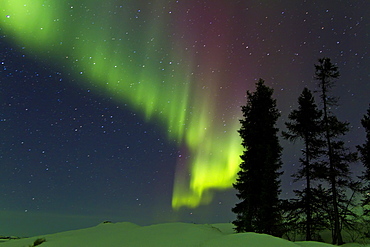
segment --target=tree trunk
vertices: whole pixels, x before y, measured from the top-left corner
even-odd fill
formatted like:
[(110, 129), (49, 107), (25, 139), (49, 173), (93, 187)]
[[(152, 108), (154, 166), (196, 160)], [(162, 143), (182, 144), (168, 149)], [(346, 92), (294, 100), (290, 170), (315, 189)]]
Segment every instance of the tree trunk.
[(325, 128), (327, 145), (328, 145), (329, 167), (329, 180), (331, 184), (332, 196), (333, 209), (334, 217), (334, 228), (332, 234), (332, 243), (341, 245), (343, 242), (341, 234), (340, 221), (338, 206), (337, 196), (336, 181), (336, 177), (333, 159), (333, 152), (332, 148), (330, 135), (329, 130), (329, 126), (327, 110), (327, 101), (325, 82), (325, 78), (323, 78), (322, 81), (322, 97), (323, 101), (324, 119)]
[(307, 135), (306, 137), (306, 183), (306, 200), (305, 204), (306, 210), (306, 218), (307, 216), (306, 223), (306, 241), (311, 241), (312, 239), (312, 235), (311, 231), (312, 225), (312, 221), (311, 202), (311, 195), (310, 176), (310, 171), (309, 156), (308, 152), (309, 148), (308, 146)]

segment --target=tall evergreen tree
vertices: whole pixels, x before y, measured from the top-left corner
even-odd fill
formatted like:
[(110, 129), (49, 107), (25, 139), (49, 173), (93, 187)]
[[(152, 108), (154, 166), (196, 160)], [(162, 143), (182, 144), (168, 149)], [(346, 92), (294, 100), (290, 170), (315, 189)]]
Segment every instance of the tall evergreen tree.
[[(370, 196), (369, 198), (370, 186), (369, 184), (370, 180), (370, 104), (366, 114), (361, 121), (362, 125), (364, 128), (366, 132), (366, 137), (365, 142), (362, 146), (356, 146), (360, 153), (360, 158), (365, 168), (364, 175), (363, 173), (362, 179), (366, 181), (368, 183), (367, 184), (364, 189), (365, 195), (365, 199), (363, 202), (364, 206), (365, 205), (370, 203)], [(370, 214), (369, 210), (364, 211), (367, 215)]]
[(304, 225), (303, 233), (305, 233), (307, 242), (308, 241), (312, 240), (313, 230), (318, 228), (313, 225), (317, 225), (321, 221), (318, 213), (319, 211), (316, 206), (318, 201), (316, 194), (320, 191), (312, 187), (312, 180), (317, 179), (317, 165), (315, 161), (318, 158), (324, 143), (321, 138), (323, 132), (321, 124), (322, 111), (318, 110), (317, 106), (315, 103), (314, 98), (310, 90), (305, 87), (298, 100), (299, 105), (298, 110), (293, 110), (288, 117), (291, 121), (285, 123), (288, 131), (282, 133), (284, 138), (293, 141), (300, 139), (303, 141), (304, 147), (302, 150), (303, 158), (300, 158), (301, 166), (297, 173), (293, 175), (296, 181), (301, 180), (305, 180), (306, 184), (305, 189), (301, 190), (296, 190), (295, 192), (298, 199), (292, 201), (292, 208), (297, 212), (295, 220)]
[(280, 114), (276, 107), (276, 100), (272, 98), (273, 90), (264, 84), (264, 80), (260, 79), (256, 84), (256, 91), (253, 93), (247, 91), (247, 104), (242, 107), (243, 117), (240, 121), (241, 127), (238, 132), (242, 139), (242, 145), (245, 149), (241, 157), (242, 161), (236, 182), (233, 186), (238, 192), (237, 197), (242, 201), (236, 204), (232, 211), (237, 214), (237, 219), (233, 223), (237, 232), (248, 232), (250, 231), (278, 236), (283, 235), (280, 228), (281, 220), (281, 215), (279, 211), (279, 206), (280, 182), (279, 177), (282, 173), (278, 171), (281, 167), (282, 163), (280, 158), (282, 150), (277, 136), (278, 130), (275, 126)]
[(331, 63), (330, 58), (319, 59), (319, 64), (314, 66), (316, 68), (315, 77), (320, 88), (320, 96), (323, 107), (323, 125), (326, 144), (326, 154), (327, 160), (323, 161), (323, 164), (326, 164), (327, 171), (322, 174), (322, 178), (328, 181), (330, 188), (332, 212), (332, 234), (333, 244), (343, 244), (341, 232), (343, 224), (341, 213), (344, 214), (348, 214), (348, 207), (344, 207), (344, 211), (340, 212), (340, 202), (345, 202), (344, 188), (351, 185), (349, 174), (349, 164), (355, 160), (355, 154), (350, 152), (347, 148), (344, 147), (344, 142), (338, 138), (342, 136), (348, 132), (348, 123), (339, 121), (330, 111), (331, 107), (336, 106), (337, 99), (329, 96), (330, 90), (334, 84), (334, 80), (339, 77), (338, 67)]

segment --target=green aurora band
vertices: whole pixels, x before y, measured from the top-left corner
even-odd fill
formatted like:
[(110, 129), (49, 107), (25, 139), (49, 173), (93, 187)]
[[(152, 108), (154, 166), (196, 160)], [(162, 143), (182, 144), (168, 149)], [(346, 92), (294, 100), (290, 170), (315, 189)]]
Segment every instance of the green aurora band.
[[(216, 102), (222, 78), (216, 73), (208, 71), (199, 76), (199, 59), (187, 45), (186, 40), (171, 36), (175, 27), (168, 24), (177, 22), (171, 11), (164, 11), (165, 1), (157, 1), (150, 4), (140, 4), (136, 1), (121, 1), (123, 6), (117, 6), (116, 1), (83, 0), (79, 1), (53, 0), (1, 0), (0, 13), (0, 26), (2, 33), (15, 42), (27, 52), (47, 60), (52, 59), (63, 66), (65, 70), (78, 80), (90, 82), (84, 87), (101, 92), (121, 103), (128, 102), (134, 111), (138, 112), (148, 121), (159, 121), (168, 134), (169, 141), (175, 141), (183, 154), (179, 156), (175, 178), (172, 203), (174, 210), (183, 206), (194, 207), (209, 203), (212, 199), (213, 190), (230, 188), (235, 179), (242, 150), (239, 137), (236, 131), (239, 126), (239, 108), (220, 111), (220, 103)], [(215, 50), (211, 56), (211, 61), (223, 61), (221, 56)]]

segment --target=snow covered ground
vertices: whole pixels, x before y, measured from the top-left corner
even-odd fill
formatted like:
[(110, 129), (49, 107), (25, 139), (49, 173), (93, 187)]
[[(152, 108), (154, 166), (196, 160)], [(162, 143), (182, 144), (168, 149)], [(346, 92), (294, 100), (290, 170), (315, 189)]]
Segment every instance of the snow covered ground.
[[(333, 245), (315, 242), (293, 242), (263, 234), (249, 233), (243, 233), (237, 234), (233, 233), (231, 224), (221, 224), (203, 225), (187, 223), (169, 223), (146, 226), (139, 226), (135, 224), (127, 222), (121, 223), (102, 223), (97, 226), (89, 228), (46, 235), (16, 240), (9, 240), (0, 244), (0, 247), (24, 247), (33, 246), (34, 241), (39, 238), (43, 238), (47, 241), (36, 246), (47, 247), (117, 247), (123, 246), (132, 247), (167, 247), (190, 247), (194, 246), (205, 247), (223, 247), (228, 246), (237, 247), (241, 246), (246, 247), (324, 247)], [(353, 244), (345, 244), (344, 247), (356, 247), (365, 245)]]

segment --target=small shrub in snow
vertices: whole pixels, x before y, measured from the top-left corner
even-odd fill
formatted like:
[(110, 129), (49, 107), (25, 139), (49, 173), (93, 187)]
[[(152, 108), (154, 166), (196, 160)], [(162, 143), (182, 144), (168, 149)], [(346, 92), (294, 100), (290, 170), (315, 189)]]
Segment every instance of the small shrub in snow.
[(31, 247), (37, 246), (43, 243), (44, 242), (46, 242), (46, 239), (44, 238), (39, 238), (34, 241), (33, 245), (28, 246)]

